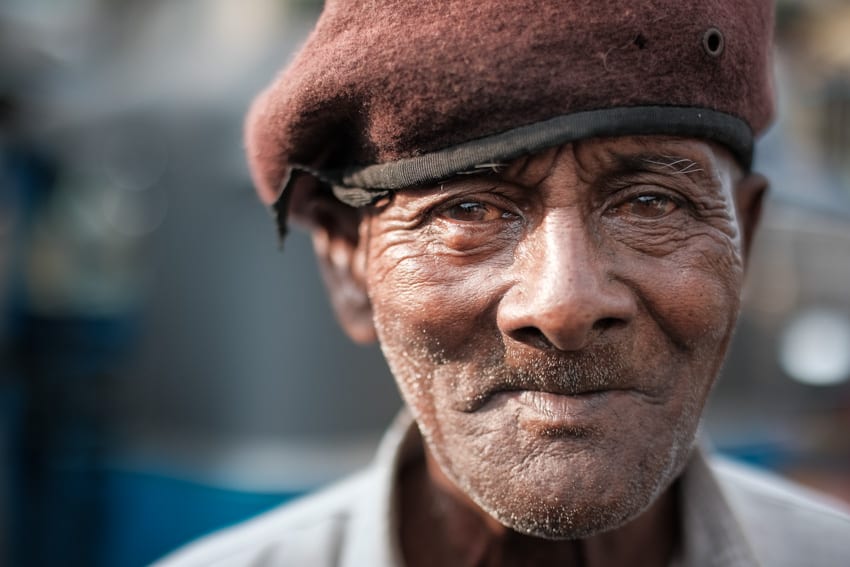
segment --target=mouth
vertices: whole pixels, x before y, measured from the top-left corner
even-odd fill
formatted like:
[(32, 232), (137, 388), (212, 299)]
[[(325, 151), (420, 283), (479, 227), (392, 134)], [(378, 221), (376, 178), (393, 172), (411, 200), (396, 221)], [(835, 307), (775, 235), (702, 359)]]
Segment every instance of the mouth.
[[(657, 394), (653, 386), (655, 379), (635, 367), (618, 362), (629, 359), (612, 348), (593, 351), (556, 355), (524, 356), (521, 352), (505, 355), (480, 368), (477, 376), (463, 380), (457, 389), (460, 396), (456, 408), (465, 413), (486, 411), (501, 404), (505, 400), (515, 399), (525, 402), (526, 406), (539, 408), (542, 413), (564, 414), (563, 406), (580, 404), (586, 405), (599, 403), (605, 399), (626, 394), (646, 397), (649, 403)], [(507, 361), (520, 362), (515, 366)]]
[(547, 437), (586, 437), (602, 423), (607, 423), (612, 415), (623, 415), (624, 411), (634, 403), (634, 391), (619, 389), (599, 389), (565, 394), (534, 390), (505, 390), (494, 394), (481, 410), (485, 413), (492, 411), (515, 416), (517, 423), (525, 429)]
[(581, 386), (574, 384), (570, 385), (557, 383), (550, 384), (519, 384), (494, 388), (483, 394), (467, 400), (463, 411), (469, 413), (478, 411), (492, 405), (497, 405), (499, 400), (515, 398), (533, 406), (539, 406), (543, 412), (552, 404), (559, 405), (567, 403), (570, 399), (590, 401), (614, 392), (622, 392), (627, 389), (611, 385), (602, 386), (594, 385)]
[(578, 409), (583, 411), (602, 404), (605, 400), (623, 390), (595, 390), (572, 394), (564, 394), (540, 391), (527, 390), (504, 391), (494, 396), (494, 401), (498, 404), (501, 400), (512, 401), (547, 420), (560, 421), (569, 419), (575, 415)]

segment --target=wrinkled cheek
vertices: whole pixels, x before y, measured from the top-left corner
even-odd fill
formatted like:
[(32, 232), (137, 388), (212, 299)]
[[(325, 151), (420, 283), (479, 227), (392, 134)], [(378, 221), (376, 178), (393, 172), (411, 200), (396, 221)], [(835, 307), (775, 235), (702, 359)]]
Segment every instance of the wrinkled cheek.
[(441, 363), (443, 357), (441, 344), (447, 340), (451, 332), (450, 310), (444, 307), (445, 297), (449, 290), (444, 284), (430, 284), (420, 270), (413, 273), (409, 270), (395, 269), (383, 274), (371, 289), (373, 316), (381, 349), (406, 403), (420, 419), (433, 413), (434, 399), (433, 385), (435, 370)]
[(720, 358), (722, 359), (738, 318), (741, 301), (741, 290), (742, 282), (741, 278), (731, 278), (727, 280), (703, 280), (702, 285), (697, 287), (703, 300), (698, 311), (695, 328), (695, 341), (708, 347), (712, 353), (720, 350)]
[(682, 432), (688, 427), (695, 425), (716, 379), (725, 356), (737, 320), (740, 304), (740, 279), (735, 277), (718, 277), (699, 268), (685, 267), (679, 271), (675, 277), (669, 279), (663, 290), (648, 298), (648, 302), (657, 306), (658, 319), (677, 344), (672, 354), (682, 372), (669, 382), (671, 419), (680, 421), (675, 427)]
[(428, 358), (431, 363), (441, 363), (462, 358), (473, 342), (483, 336), (488, 336), (488, 326), (495, 328), (494, 306), (498, 297), (491, 271), (461, 267), (447, 267), (441, 264), (438, 257), (406, 261), (383, 273), (370, 289), (370, 293), (376, 325), (382, 345), (406, 342), (411, 352)]
[(410, 264), (386, 273), (373, 289), (373, 311), (381, 348), (404, 399), (426, 437), (435, 445), (444, 446), (442, 430), (447, 427), (460, 431), (462, 425), (452, 423), (457, 416), (454, 410), (464, 395), (468, 381), (464, 376), (483, 359), (487, 359), (486, 349), (492, 347), (492, 335), (485, 330), (489, 301), (485, 293), (486, 285), (475, 277), (460, 270), (447, 274), (419, 269), (411, 274)]
[[(716, 352), (726, 344), (736, 323), (740, 307), (743, 271), (736, 253), (724, 246), (719, 245), (697, 253), (691, 253), (685, 258), (668, 257), (665, 261), (667, 266), (646, 265), (644, 269), (646, 279), (652, 285), (644, 285), (642, 291), (649, 305), (670, 336), (681, 346), (693, 351)], [(663, 281), (658, 281), (657, 274), (667, 274)]]

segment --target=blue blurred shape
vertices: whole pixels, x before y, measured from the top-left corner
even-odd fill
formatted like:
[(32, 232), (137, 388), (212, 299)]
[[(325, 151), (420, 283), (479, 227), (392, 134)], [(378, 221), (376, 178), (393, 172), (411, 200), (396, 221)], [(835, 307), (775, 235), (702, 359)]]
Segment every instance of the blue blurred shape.
[(104, 532), (99, 539), (102, 543), (98, 562), (102, 567), (113, 566), (134, 567), (146, 565), (172, 550), (203, 535), (246, 519), (303, 494), (299, 491), (271, 493), (257, 493), (228, 489), (154, 473), (111, 468), (105, 471), (103, 492)]

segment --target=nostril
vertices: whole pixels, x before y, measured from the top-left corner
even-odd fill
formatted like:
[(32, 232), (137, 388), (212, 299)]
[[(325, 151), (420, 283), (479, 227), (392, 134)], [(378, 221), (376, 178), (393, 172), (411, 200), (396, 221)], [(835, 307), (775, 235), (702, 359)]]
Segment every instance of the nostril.
[(540, 329), (532, 326), (527, 326), (515, 330), (510, 333), (513, 339), (517, 341), (533, 347), (547, 350), (556, 348)]
[(605, 331), (617, 327), (624, 325), (626, 323), (621, 319), (610, 317), (606, 318), (603, 318), (596, 321), (593, 326), (593, 329), (599, 331)]
[[(510, 337), (517, 341), (541, 350), (559, 349), (556, 343), (552, 340), (540, 329), (534, 326), (525, 326), (510, 332)], [(591, 330), (596, 333), (600, 333), (626, 325), (625, 321), (618, 318), (610, 317), (608, 318), (602, 318), (594, 322)]]

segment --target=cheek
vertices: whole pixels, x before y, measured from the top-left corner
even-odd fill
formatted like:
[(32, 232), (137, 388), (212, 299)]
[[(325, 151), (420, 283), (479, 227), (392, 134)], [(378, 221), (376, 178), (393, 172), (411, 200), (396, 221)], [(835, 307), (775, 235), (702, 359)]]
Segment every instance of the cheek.
[(720, 234), (697, 238), (668, 255), (658, 258), (641, 257), (631, 262), (632, 281), (650, 313), (677, 346), (685, 350), (717, 351), (719, 343), (728, 340), (737, 319), (743, 280), (743, 266), (737, 241)]
[(477, 377), (493, 359), (501, 357), (502, 349), (495, 322), (495, 310), (504, 286), (501, 275), (507, 273), (501, 256), (495, 255), (473, 261), (462, 262), (423, 250), (421, 243), (382, 247), (372, 257), (368, 283), (375, 325), (381, 348), (402, 395), (424, 434), (435, 445), (444, 446), (443, 432), (446, 428), (463, 437), (474, 436), (467, 428), (469, 423), (456, 423), (455, 409), (467, 399), (472, 386), (478, 383)]
[[(738, 317), (743, 276), (743, 269), (735, 239), (713, 237), (690, 241), (690, 245), (661, 258), (635, 258), (629, 263), (630, 283), (639, 295), (647, 316), (639, 318), (636, 329), (636, 340), (646, 352), (656, 353), (645, 358), (657, 369), (667, 368), (675, 371), (658, 373), (664, 378), (659, 390), (672, 419), (682, 420), (677, 427), (694, 427), (720, 369)], [(658, 340), (663, 341), (665, 348), (658, 348)]]
[(491, 335), (487, 331), (495, 322), (495, 308), (504, 287), (500, 275), (506, 272), (506, 264), (513, 261), (507, 254), (493, 255), (483, 259), (460, 259), (430, 251), (426, 244), (410, 245), (406, 243), (377, 249), (378, 254), (372, 256), (367, 284), (377, 329), (382, 345), (396, 345), (404, 339), (416, 351), (434, 358), (456, 358), (458, 351), (466, 349), (482, 335)]

